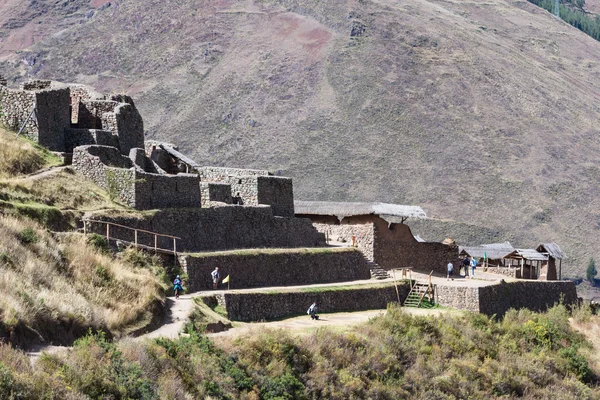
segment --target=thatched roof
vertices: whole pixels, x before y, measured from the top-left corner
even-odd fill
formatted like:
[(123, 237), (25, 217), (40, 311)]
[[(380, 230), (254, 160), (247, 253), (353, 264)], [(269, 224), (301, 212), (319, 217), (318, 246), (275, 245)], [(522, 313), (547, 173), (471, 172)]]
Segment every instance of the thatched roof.
[(523, 259), (533, 261), (548, 261), (548, 256), (539, 252), (534, 249), (517, 249), (509, 255), (509, 258), (516, 259)]
[(296, 214), (309, 215), (336, 216), (341, 220), (345, 217), (367, 215), (377, 215), (387, 220), (385, 216), (404, 218), (418, 218), (423, 219), (427, 218), (426, 214), (421, 207), (415, 206), (398, 205), (394, 204), (369, 202), (336, 202), (314, 201), (304, 201), (296, 200), (294, 204)]
[(467, 246), (459, 248), (459, 254), (466, 255), (477, 258), (484, 258), (485, 255), (489, 259), (495, 260), (499, 260), (504, 258), (511, 253), (515, 251), (514, 247), (508, 242), (502, 243), (485, 244), (478, 246), (473, 246), (469, 247)]
[(556, 259), (566, 259), (567, 257), (566, 255), (560, 248), (556, 243), (542, 243), (537, 246), (536, 250), (542, 253), (548, 253), (549, 256)]

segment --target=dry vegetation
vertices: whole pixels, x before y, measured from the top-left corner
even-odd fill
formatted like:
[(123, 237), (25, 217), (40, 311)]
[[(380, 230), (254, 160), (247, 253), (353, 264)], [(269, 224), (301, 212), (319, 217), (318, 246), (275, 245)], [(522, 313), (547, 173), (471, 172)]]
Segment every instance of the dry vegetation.
[[(393, 306), (384, 315), (345, 333), (324, 329), (299, 337), (283, 330), (265, 330), (257, 334), (233, 338), (221, 338), (217, 343), (196, 332), (176, 340), (159, 339), (144, 342), (128, 341), (112, 344), (102, 335), (92, 335), (78, 341), (72, 352), (44, 356), (32, 367), (24, 355), (5, 346), (0, 347), (0, 397), (10, 389), (16, 398), (101, 398), (180, 399), (184, 398), (211, 399), (449, 399), (459, 398), (480, 399), (518, 398), (535, 399), (599, 399), (598, 370), (587, 360), (593, 346), (569, 327), (568, 313), (564, 306), (557, 306), (543, 314), (510, 311), (500, 323), (479, 314), (466, 314), (437, 317), (412, 316)], [(598, 325), (598, 316), (589, 316)]]
[(49, 228), (56, 230), (65, 230), (73, 228), (84, 212), (101, 209), (122, 209), (123, 207), (111, 201), (105, 191), (88, 181), (77, 176), (70, 167), (52, 169), (31, 175), (26, 175), (41, 169), (58, 165), (60, 160), (44, 149), (26, 139), (17, 137), (15, 133), (0, 128), (0, 202), (0, 206), (5, 214), (25, 216), (38, 222)]
[(0, 335), (8, 338), (10, 329), (10, 341), (17, 344), (48, 343), (69, 343), (86, 332), (90, 327), (94, 330), (104, 330), (113, 334), (123, 333), (148, 323), (164, 298), (163, 289), (157, 270), (134, 266), (130, 257), (116, 259), (88, 243), (88, 238), (79, 234), (52, 234), (31, 220), (0, 216), (0, 291), (3, 295), (0, 299)]
[(0, 142), (3, 146), (0, 146), (0, 178), (3, 178), (32, 173), (44, 167), (59, 164), (59, 159), (35, 144), (22, 138), (16, 138), (16, 133), (3, 129), (0, 125)]

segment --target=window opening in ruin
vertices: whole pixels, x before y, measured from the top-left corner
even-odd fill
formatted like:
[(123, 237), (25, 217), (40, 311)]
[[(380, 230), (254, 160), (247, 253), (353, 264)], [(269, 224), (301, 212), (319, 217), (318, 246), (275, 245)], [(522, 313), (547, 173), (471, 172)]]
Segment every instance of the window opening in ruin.
[[(242, 179), (239, 179), (238, 182), (238, 184), (242, 184)], [(239, 196), (239, 193), (238, 194)]]

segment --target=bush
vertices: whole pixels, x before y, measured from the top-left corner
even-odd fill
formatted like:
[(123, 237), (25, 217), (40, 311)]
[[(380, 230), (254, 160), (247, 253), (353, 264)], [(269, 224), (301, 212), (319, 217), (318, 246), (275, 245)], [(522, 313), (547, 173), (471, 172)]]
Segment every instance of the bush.
[(88, 239), (88, 243), (98, 250), (103, 253), (109, 253), (110, 251), (110, 246), (108, 240), (103, 236), (94, 233), (90, 235)]
[(26, 228), (20, 232), (19, 237), (20, 241), (24, 244), (29, 244), (36, 243), (40, 240), (36, 232), (31, 228)]
[(578, 353), (578, 347), (569, 347), (561, 350), (560, 355), (566, 359), (568, 364), (568, 370), (576, 376), (579, 380), (583, 382), (588, 383), (592, 381), (593, 373), (586, 359), (582, 355)]
[(588, 264), (586, 271), (586, 278), (594, 287), (595, 283), (595, 276), (597, 275), (597, 271), (593, 257), (591, 257)]
[(260, 393), (262, 398), (266, 400), (305, 399), (309, 398), (304, 393), (305, 387), (296, 377), (289, 373), (280, 376), (267, 378), (263, 384)]

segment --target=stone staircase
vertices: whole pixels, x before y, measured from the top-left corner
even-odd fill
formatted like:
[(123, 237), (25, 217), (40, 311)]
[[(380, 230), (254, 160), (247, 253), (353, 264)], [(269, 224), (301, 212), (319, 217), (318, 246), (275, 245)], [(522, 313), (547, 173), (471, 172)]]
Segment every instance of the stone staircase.
[(371, 261), (367, 261), (367, 263), (370, 269), (371, 279), (377, 279), (381, 280), (386, 279), (391, 277), (387, 271), (382, 268), (376, 263)]

